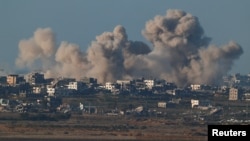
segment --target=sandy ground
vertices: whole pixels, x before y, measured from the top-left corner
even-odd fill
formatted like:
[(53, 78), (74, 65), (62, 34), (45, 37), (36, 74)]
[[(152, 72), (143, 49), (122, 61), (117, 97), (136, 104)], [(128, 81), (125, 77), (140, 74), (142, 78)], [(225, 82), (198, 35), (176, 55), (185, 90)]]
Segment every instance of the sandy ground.
[(151, 118), (132, 118), (118, 117), (96, 116), (73, 116), (70, 120), (60, 121), (13, 121), (5, 120), (0, 121), (0, 140), (7, 140), (11, 141), (18, 140), (62, 140), (60, 141), (67, 140), (110, 140), (140, 140), (144, 141), (148, 140), (161, 141), (159, 140), (178, 141), (182, 140), (185, 141), (207, 141), (207, 126), (198, 124), (193, 125), (189, 125), (175, 120), (171, 120)]

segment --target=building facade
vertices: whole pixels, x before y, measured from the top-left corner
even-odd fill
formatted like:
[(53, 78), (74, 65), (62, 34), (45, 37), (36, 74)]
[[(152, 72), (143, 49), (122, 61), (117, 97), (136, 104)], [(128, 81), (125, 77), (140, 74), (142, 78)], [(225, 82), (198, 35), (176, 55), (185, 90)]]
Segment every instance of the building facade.
[(16, 86), (14, 85), (18, 84), (18, 75), (14, 74), (11, 74), (7, 76), (7, 84), (12, 86)]
[(29, 84), (34, 85), (44, 83), (45, 79), (44, 78), (44, 74), (36, 73), (31, 73), (27, 75), (25, 79), (26, 79), (26, 80)]
[(155, 85), (154, 80), (144, 80), (145, 85), (150, 89), (152, 89), (154, 85)]
[(229, 93), (229, 100), (238, 100), (239, 90), (236, 88), (230, 88)]

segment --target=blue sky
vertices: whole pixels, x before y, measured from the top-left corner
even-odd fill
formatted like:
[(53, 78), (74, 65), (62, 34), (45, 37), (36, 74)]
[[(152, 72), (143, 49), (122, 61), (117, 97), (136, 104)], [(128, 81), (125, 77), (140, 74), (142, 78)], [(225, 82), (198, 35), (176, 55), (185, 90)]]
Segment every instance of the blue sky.
[(146, 42), (149, 46), (150, 45), (142, 35), (141, 32), (145, 27), (146, 22), (152, 19), (157, 15), (164, 15), (168, 9), (179, 9), (198, 17), (201, 25), (205, 31), (205, 35), (212, 38), (211, 44), (219, 46), (226, 44), (232, 40), (236, 42), (242, 46), (244, 51), (243, 55), (236, 61), (231, 72), (236, 73), (246, 74), (250, 72), (250, 67), (249, 63), (250, 57), (250, 13), (250, 0), (218, 0), (220, 1), (212, 0), (206, 1), (198, 0), (176, 1), (156, 0), (158, 1), (148, 0), (128, 0), (124, 1), (120, 0), (18, 0), (0, 0), (0, 59), (0, 67), (6, 69), (6, 71), (12, 71), (16, 69), (15, 64), (15, 60), (18, 55), (18, 44), (20, 40), (32, 37), (34, 32), (38, 28), (50, 27), (55, 33), (58, 44), (62, 41), (66, 41), (77, 44), (85, 51), (98, 34), (99, 35), (106, 31), (112, 31), (116, 25), (123, 25), (126, 29), (129, 40)]

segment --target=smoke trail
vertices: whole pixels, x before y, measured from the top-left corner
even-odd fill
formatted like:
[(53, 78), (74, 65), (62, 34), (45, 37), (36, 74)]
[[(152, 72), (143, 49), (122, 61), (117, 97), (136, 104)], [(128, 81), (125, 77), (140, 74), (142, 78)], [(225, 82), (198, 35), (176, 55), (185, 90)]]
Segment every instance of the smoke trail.
[(137, 77), (149, 77), (168, 80), (167, 81), (175, 82), (178, 86), (185, 86), (192, 83), (207, 84), (215, 83), (220, 78), (230, 70), (235, 60), (239, 58), (243, 51), (240, 45), (232, 41), (221, 47), (209, 44), (211, 39), (204, 35), (204, 31), (199, 22), (198, 18), (190, 14), (180, 10), (171, 10), (166, 11), (166, 15), (157, 15), (154, 19), (150, 20), (146, 23), (145, 28), (142, 32), (146, 39), (152, 43), (152, 48), (140, 41), (132, 41), (128, 40), (128, 36), (124, 27), (120, 25), (116, 26), (112, 32), (106, 32), (96, 37), (89, 47), (86, 52), (82, 52), (79, 46), (74, 44), (63, 41), (56, 50), (55, 45), (54, 34), (49, 28), (39, 29), (34, 33), (34, 37), (27, 40), (21, 40), (19, 44), (19, 56), (16, 61), (17, 66), (24, 66), (32, 68), (37, 60), (41, 60), (43, 70), (47, 77), (56, 77), (61, 76), (79, 78), (84, 76), (97, 78), (99, 83), (103, 83), (109, 81), (114, 81), (117, 79), (131, 79)]

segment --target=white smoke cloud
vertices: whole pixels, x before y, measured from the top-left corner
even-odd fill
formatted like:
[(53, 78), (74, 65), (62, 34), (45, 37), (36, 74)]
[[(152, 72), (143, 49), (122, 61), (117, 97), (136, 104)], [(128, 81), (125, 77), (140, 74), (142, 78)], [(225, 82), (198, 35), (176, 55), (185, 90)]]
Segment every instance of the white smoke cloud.
[(221, 47), (209, 44), (211, 39), (205, 36), (203, 29), (200, 24), (197, 17), (183, 11), (171, 9), (167, 11), (166, 15), (158, 15), (153, 19), (146, 22), (145, 28), (142, 32), (146, 39), (152, 43), (152, 48), (142, 42), (129, 40), (124, 27), (120, 25), (116, 26), (112, 32), (106, 32), (96, 37), (89, 47), (86, 52), (81, 51), (78, 45), (63, 41), (57, 49), (55, 46), (55, 39), (54, 34), (49, 28), (39, 29), (35, 31), (34, 36), (27, 40), (21, 40), (19, 44), (19, 55), (16, 61), (16, 65), (32, 68), (39, 59), (42, 65), (41, 68), (45, 73), (47, 77), (56, 77), (60, 76), (77, 78), (84, 77), (96, 77), (100, 83), (121, 79), (141, 77), (150, 77), (162, 79), (173, 82), (180, 86), (184, 86), (193, 83), (211, 84), (215, 82), (230, 70), (235, 60), (239, 58), (243, 51), (240, 45), (232, 41)]

